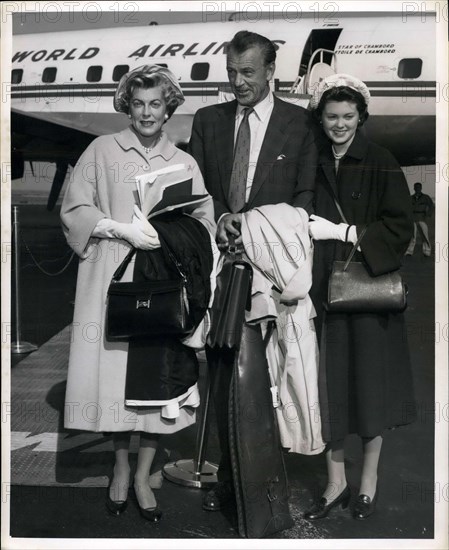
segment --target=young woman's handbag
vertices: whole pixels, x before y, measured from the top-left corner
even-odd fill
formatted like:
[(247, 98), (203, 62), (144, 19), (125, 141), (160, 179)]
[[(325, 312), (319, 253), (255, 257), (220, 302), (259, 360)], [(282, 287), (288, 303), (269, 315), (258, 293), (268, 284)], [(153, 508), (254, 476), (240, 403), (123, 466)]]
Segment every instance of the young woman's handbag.
[(398, 270), (378, 276), (371, 276), (364, 263), (351, 261), (366, 231), (366, 226), (360, 234), (346, 261), (334, 261), (328, 285), (328, 296), (326, 308), (329, 312), (354, 313), (396, 313), (404, 311), (407, 304), (406, 299), (407, 291)]
[(166, 335), (186, 336), (194, 329), (194, 321), (189, 314), (189, 307), (186, 286), (186, 276), (183, 271), (182, 267), (169, 250), (169, 256), (176, 267), (179, 274), (179, 278), (167, 280), (150, 280), (135, 282), (119, 282), (136, 250), (132, 249), (114, 274), (108, 289), (108, 296), (106, 322), (106, 336), (108, 340), (124, 340), (135, 337)]

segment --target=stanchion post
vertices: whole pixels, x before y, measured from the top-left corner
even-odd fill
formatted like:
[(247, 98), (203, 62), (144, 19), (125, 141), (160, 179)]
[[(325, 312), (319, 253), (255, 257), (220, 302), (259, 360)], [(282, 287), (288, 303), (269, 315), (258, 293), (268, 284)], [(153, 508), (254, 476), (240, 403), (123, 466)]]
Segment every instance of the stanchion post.
[(15, 330), (15, 340), (11, 344), (11, 353), (16, 354), (29, 353), (38, 349), (35, 344), (21, 340), (21, 311), (20, 288), (19, 276), (20, 270), (20, 241), (19, 237), (20, 233), (18, 207), (13, 205), (13, 223), (14, 245), (14, 262), (15, 306), (16, 325)]
[(210, 397), (210, 385), (209, 370), (206, 364), (205, 375), (205, 382), (204, 395), (201, 401), (198, 423), (198, 428), (196, 440), (195, 457), (192, 459), (185, 459), (166, 464), (162, 470), (164, 477), (170, 481), (185, 486), (199, 488), (209, 488), (217, 482), (217, 478), (216, 474), (218, 467), (214, 464), (209, 462), (204, 459), (205, 452), (209, 430), (208, 417)]
[(208, 416), (210, 397), (210, 384), (208, 367), (206, 365), (205, 374), (205, 394), (203, 400), (203, 406), (201, 412), (201, 416), (199, 420), (199, 425), (197, 433), (196, 448), (196, 455), (194, 461), (194, 468), (196, 473), (200, 475), (205, 461), (204, 457), (209, 431), (209, 422)]

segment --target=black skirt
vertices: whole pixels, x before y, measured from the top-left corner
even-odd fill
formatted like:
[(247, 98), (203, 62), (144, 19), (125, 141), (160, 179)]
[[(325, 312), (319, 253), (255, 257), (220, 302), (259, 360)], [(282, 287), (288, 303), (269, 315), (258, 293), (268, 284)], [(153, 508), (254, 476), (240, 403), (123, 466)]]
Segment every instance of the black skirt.
[(416, 414), (411, 367), (404, 316), (400, 314), (334, 314), (326, 313), (322, 317), (319, 378), (323, 439), (328, 442), (342, 439), (351, 432), (367, 438), (381, 435), (384, 430), (413, 422), (416, 418)]

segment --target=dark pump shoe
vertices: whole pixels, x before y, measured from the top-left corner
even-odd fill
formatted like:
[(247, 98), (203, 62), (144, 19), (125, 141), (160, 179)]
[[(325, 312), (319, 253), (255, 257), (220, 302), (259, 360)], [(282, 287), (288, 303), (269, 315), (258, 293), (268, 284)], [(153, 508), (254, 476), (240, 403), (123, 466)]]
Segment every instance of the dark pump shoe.
[[(122, 514), (126, 509), (128, 504), (127, 500), (122, 500), (116, 501), (111, 499), (110, 495), (110, 491), (113, 480), (111, 477), (107, 489), (106, 502), (105, 502), (107, 510), (110, 514), (114, 516), (118, 516)], [(128, 487), (126, 491), (128, 493)]]
[(161, 520), (162, 514), (161, 510), (157, 507), (152, 509), (148, 508), (149, 509), (144, 509), (139, 506), (139, 510), (142, 517), (147, 520), (154, 523), (155, 523)]
[(376, 492), (372, 500), (369, 496), (363, 494), (358, 496), (354, 508), (353, 517), (358, 520), (363, 520), (369, 517), (374, 512), (376, 505), (379, 490), (376, 488)]
[(157, 505), (153, 507), (144, 508), (140, 506), (139, 500), (137, 495), (136, 486), (139, 487), (139, 485), (136, 485), (136, 480), (134, 483), (134, 492), (139, 510), (141, 516), (145, 519), (150, 522), (155, 523), (160, 521), (162, 517), (162, 512)]
[(331, 510), (340, 504), (343, 510), (348, 507), (350, 499), (350, 490), (348, 485), (339, 496), (329, 503), (326, 498), (322, 497), (319, 502), (314, 505), (311, 509), (304, 514), (304, 518), (310, 520), (314, 520), (326, 517)]
[(111, 515), (118, 516), (120, 515), (126, 510), (127, 506), (127, 501), (114, 501), (110, 498), (109, 491), (109, 487), (108, 489), (106, 501), (106, 507), (108, 511)]
[(217, 511), (221, 509), (235, 499), (235, 495), (232, 483), (233, 482), (227, 481), (223, 482), (218, 482), (206, 495), (203, 501), (203, 509), (209, 511)]

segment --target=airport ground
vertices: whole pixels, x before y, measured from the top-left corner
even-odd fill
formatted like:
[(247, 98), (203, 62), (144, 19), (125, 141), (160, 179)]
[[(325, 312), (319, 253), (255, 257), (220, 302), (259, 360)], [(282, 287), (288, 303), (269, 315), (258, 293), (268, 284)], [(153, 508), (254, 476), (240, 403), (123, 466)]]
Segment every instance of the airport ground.
[[(140, 517), (135, 498), (131, 493), (129, 508), (123, 516), (114, 519), (105, 512), (104, 500), (113, 457), (111, 443), (106, 435), (97, 440), (72, 439), (73, 445), (66, 444), (70, 437), (62, 428), (65, 381), (69, 345), (65, 335), (72, 320), (77, 264), (65, 242), (60, 226), (58, 207), (51, 213), (42, 205), (21, 204), (20, 208), (21, 246), (19, 279), (21, 299), (21, 339), (35, 343), (39, 350), (27, 355), (17, 353), (11, 357), (12, 405), (11, 428), (15, 442), (11, 451), (10, 535), (28, 540), (39, 538), (90, 539), (96, 540), (108, 538), (124, 539), (238, 539), (236, 514), (232, 507), (221, 512), (205, 512), (201, 507), (204, 490), (182, 487), (165, 479), (156, 496), (164, 514), (160, 524), (152, 525)], [(435, 333), (434, 288), (434, 269), (440, 260), (438, 244), (431, 258), (422, 256), (418, 241), (414, 256), (404, 259), (403, 274), (409, 285), (409, 306), (406, 313), (407, 331), (413, 364), (418, 414), (417, 422), (386, 434), (380, 468), (380, 488), (378, 506), (372, 517), (364, 522), (355, 521), (348, 510), (336, 510), (328, 517), (314, 523), (308, 522), (301, 516), (324, 487), (326, 476), (324, 455), (310, 457), (286, 453), (285, 459), (291, 490), (290, 507), (296, 526), (273, 537), (279, 539), (298, 539), (298, 547), (309, 539), (394, 539), (394, 543), (406, 547), (409, 539), (425, 540), (434, 538), (434, 503), (445, 496), (440, 493), (438, 472), (434, 472), (434, 421), (441, 421), (441, 411), (434, 397), (435, 369), (434, 355)], [(196, 427), (162, 438), (160, 461), (192, 458), (195, 446)], [(361, 450), (359, 440), (350, 436), (347, 447), (347, 469), (349, 484), (356, 494), (359, 482)], [(212, 412), (206, 458), (213, 463), (219, 460), (215, 421)], [(16, 321), (13, 317), (12, 333), (14, 338)], [(203, 363), (200, 384), (204, 378), (205, 363)]]

